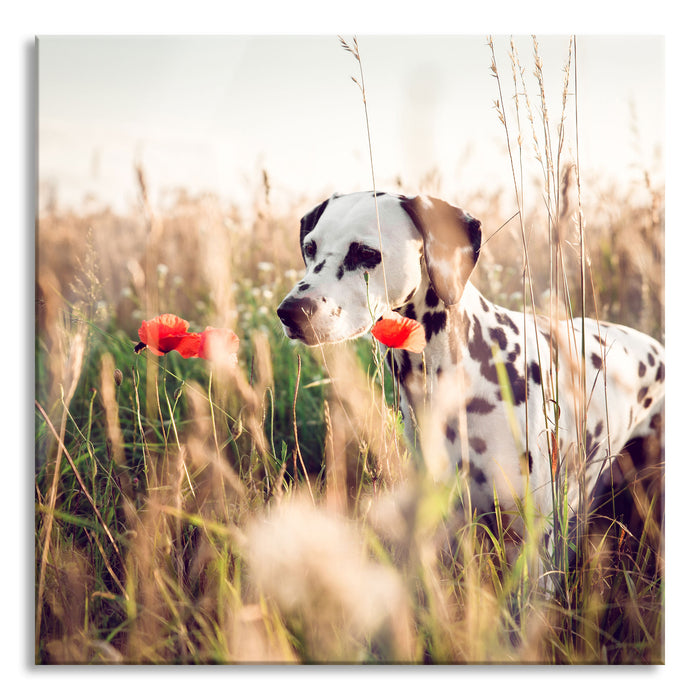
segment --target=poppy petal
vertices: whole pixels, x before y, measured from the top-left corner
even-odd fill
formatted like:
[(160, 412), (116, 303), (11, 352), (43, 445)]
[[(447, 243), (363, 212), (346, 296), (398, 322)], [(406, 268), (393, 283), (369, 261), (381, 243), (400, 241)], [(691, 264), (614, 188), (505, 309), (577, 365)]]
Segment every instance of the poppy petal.
[(173, 349), (183, 356), (183, 358), (187, 358), (198, 357), (201, 344), (201, 333), (188, 333), (183, 336), (181, 336), (179, 341)]
[(371, 333), (375, 338), (388, 347), (406, 350), (410, 352), (420, 353), (424, 350), (426, 343), (424, 327), (417, 321), (403, 316), (392, 311), (385, 314), (372, 328)]
[(232, 330), (225, 328), (219, 328), (207, 327), (201, 335), (201, 345), (198, 352), (198, 356), (205, 359), (215, 360), (224, 358), (227, 359), (238, 352), (240, 342), (238, 337)]
[(173, 314), (163, 314), (148, 321), (143, 321), (138, 333), (139, 338), (141, 342), (136, 347), (137, 352), (141, 350), (145, 344), (151, 352), (157, 355), (162, 355), (173, 350), (177, 350), (179, 345), (184, 341), (188, 342), (187, 337), (193, 334), (187, 334), (188, 322)]
[(188, 332), (189, 322), (173, 314), (163, 314), (148, 321), (143, 321), (138, 333), (140, 341), (134, 348), (137, 353), (146, 347), (155, 354), (160, 356), (175, 350), (185, 358), (198, 357), (208, 359), (214, 359), (229, 358), (237, 353), (239, 346), (239, 339), (230, 329), (207, 327), (203, 333)]

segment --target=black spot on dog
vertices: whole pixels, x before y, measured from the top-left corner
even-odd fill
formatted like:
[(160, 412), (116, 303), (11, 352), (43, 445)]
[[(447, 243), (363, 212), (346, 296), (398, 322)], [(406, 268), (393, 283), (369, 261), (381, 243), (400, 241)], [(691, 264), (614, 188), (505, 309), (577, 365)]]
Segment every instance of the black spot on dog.
[(485, 453), (487, 449), (487, 445), (485, 441), (478, 437), (472, 437), (469, 441), (470, 446), (477, 454), (481, 454)]
[(599, 370), (602, 366), (602, 361), (600, 356), (592, 352), (591, 357), (591, 362), (594, 368)]
[(513, 321), (509, 315), (505, 313), (497, 312), (496, 317), (497, 321), (502, 325), (508, 327), (512, 330), (514, 334), (519, 335), (520, 331), (517, 325)]
[(405, 308), (403, 314), (406, 317), (413, 320), (417, 320), (417, 316), (414, 304), (410, 302)]
[(654, 356), (650, 353), (648, 353), (648, 357), (647, 355), (649, 365), (652, 367), (654, 367), (656, 363)]
[(508, 354), (507, 358), (508, 362), (514, 362), (520, 354), (520, 350), (521, 350), (520, 346), (517, 342), (514, 346), (513, 350)]
[(492, 501), (489, 512), (480, 513), (480, 519), (491, 532), (493, 534), (497, 534), (499, 530), (498, 523), (495, 513), (495, 505)]
[(324, 268), (326, 261), (325, 259), (319, 263), (314, 267), (313, 272), (315, 273), (319, 273)]
[(336, 274), (336, 276), (338, 280), (342, 279), (342, 278), (344, 274), (344, 268), (342, 264), (338, 267)]
[(306, 282), (303, 282), (298, 285), (298, 290), (300, 291), (304, 291), (310, 288), (310, 284)]
[(606, 343), (604, 339), (599, 336), (594, 334), (593, 337), (599, 345), (604, 346), (606, 346)]
[(657, 371), (655, 378), (656, 382), (660, 382), (664, 381), (665, 375), (665, 367), (664, 362), (660, 362)]
[(470, 464), (470, 476), (477, 484), (482, 485), (486, 483), (487, 479), (483, 471), (479, 468), (474, 466), (475, 465)]
[(473, 398), (467, 405), (467, 413), (479, 414), (483, 415), (489, 413), (494, 410), (495, 406), (487, 400), (480, 398)]
[(342, 264), (346, 271), (353, 271), (359, 269), (372, 269), (381, 263), (381, 255), (380, 251), (361, 243), (355, 241), (351, 243)]
[(498, 327), (489, 329), (489, 335), (492, 340), (497, 343), (501, 350), (505, 350), (508, 342), (503, 328)]
[(425, 295), (425, 301), (427, 306), (431, 308), (438, 306), (440, 300), (431, 283)]
[(473, 251), (473, 260), (475, 265), (481, 248), (481, 239), (482, 235), (481, 228), (481, 222), (464, 212), (462, 216), (462, 222), (466, 225)]
[(533, 462), (532, 455), (530, 451), (528, 451), (528, 469), (530, 474), (532, 473), (533, 469)]
[(454, 443), (457, 436), (457, 434), (453, 427), (451, 425), (447, 425), (445, 429), (445, 435), (447, 439), (448, 439), (450, 443)]
[(599, 437), (601, 434), (604, 426), (602, 421), (601, 421), (596, 425), (595, 432), (595, 437)]
[(638, 375), (639, 377), (643, 377), (645, 375), (646, 371), (646, 365), (642, 362), (640, 360), (638, 368)]
[(479, 296), (480, 303), (484, 312), (489, 312), (490, 307), (486, 301), (483, 296)]
[(651, 404), (653, 400), (649, 397), (647, 398), (646, 398), (643, 404), (644, 409), (645, 408), (648, 408)]
[(586, 460), (589, 464), (593, 459), (595, 455), (598, 450), (599, 446), (595, 441), (593, 435), (587, 431), (586, 434)]
[(402, 350), (401, 352), (399, 373), (398, 374), (400, 380), (402, 383), (410, 373), (412, 369), (412, 365), (410, 353), (406, 350)]
[(447, 315), (445, 311), (440, 311), (438, 312), (426, 312), (422, 318), (422, 324), (425, 330), (426, 340), (429, 343), (432, 336), (439, 333), (445, 328), (447, 320)]
[(519, 405), (525, 401), (526, 395), (526, 383), (524, 378), (513, 363), (507, 363), (505, 366), (508, 376), (510, 382), (514, 405)]
[(410, 353), (405, 350), (394, 350), (389, 353), (389, 362), (391, 369), (392, 375), (396, 377), (400, 383), (404, 382), (406, 378), (411, 372), (413, 368)]
[(528, 367), (528, 378), (537, 384), (541, 384), (541, 375), (540, 366), (533, 360)]
[(481, 366), (480, 369), (482, 376), (492, 383), (498, 384), (497, 370), (492, 363), (493, 356), (490, 345), (486, 342), (482, 334), (481, 324), (478, 318), (474, 316), (473, 321), (473, 331), (470, 339), (468, 343), (468, 348), (472, 358), (479, 362)]
[(638, 404), (642, 402), (646, 396), (648, 392), (648, 387), (642, 387), (639, 391), (637, 397)]
[(408, 295), (407, 295), (402, 303), (402, 305), (406, 303), (411, 299), (412, 299), (415, 294), (417, 290), (418, 289), (414, 287)]

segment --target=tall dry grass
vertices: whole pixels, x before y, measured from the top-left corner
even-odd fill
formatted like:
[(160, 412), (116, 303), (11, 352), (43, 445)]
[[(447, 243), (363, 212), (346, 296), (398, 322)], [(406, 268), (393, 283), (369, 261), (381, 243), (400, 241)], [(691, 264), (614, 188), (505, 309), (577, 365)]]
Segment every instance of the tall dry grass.
[[(657, 663), (664, 660), (662, 531), (650, 516), (634, 534), (610, 528), (592, 538), (579, 569), (568, 573), (566, 597), (542, 596), (527, 570), (535, 545), (513, 562), (505, 517), (497, 508), (495, 523), (453, 519), (468, 496), (459, 480), (438, 486), (425, 477), (401, 437), (403, 420), (393, 404), (393, 386), (370, 340), (315, 351), (288, 342), (273, 312), (299, 274), (298, 219), (321, 198), (301, 199), (285, 210), (271, 210), (267, 177), (261, 177), (255, 212), (242, 212), (211, 197), (178, 196), (166, 210), (154, 205), (145, 172), (137, 170), (143, 198), (130, 215), (46, 211), (37, 222), (36, 427), (36, 663)], [(513, 192), (454, 194), (433, 183), (431, 194), (459, 203), (481, 220), (486, 242), (473, 280), (485, 295), (511, 308), (533, 308), (546, 314), (559, 305), (564, 284), (573, 309), (582, 306), (581, 259), (586, 299), (600, 314), (663, 338), (663, 194), (646, 181), (632, 193), (609, 190), (585, 206), (585, 256), (581, 257), (582, 230), (574, 168), (555, 159), (557, 139), (541, 152), (543, 190), (551, 200), (549, 208), (525, 206), (517, 156), (512, 160), (520, 216), (512, 220)], [(168, 310), (188, 319), (196, 330), (208, 325), (232, 327), (242, 340), (236, 369), (170, 355), (160, 358), (132, 353), (140, 321)], [(523, 100), (521, 59), (512, 52), (513, 92)], [(533, 107), (518, 104), (522, 142)]]

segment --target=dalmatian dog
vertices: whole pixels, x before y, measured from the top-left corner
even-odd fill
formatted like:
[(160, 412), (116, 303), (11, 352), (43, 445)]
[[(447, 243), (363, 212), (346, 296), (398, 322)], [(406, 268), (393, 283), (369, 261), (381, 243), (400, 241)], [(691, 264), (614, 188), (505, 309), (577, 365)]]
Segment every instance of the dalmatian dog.
[[(656, 340), (630, 328), (590, 319), (551, 321), (547, 318), (508, 310), (486, 300), (469, 280), (480, 254), (481, 223), (459, 208), (432, 197), (365, 192), (332, 196), (301, 218), (300, 242), (307, 272), (276, 310), (288, 337), (312, 346), (350, 340), (369, 332), (374, 322), (392, 310), (423, 324), (427, 343), (422, 355), (396, 349), (389, 356), (400, 385), (401, 406), (406, 426), (420, 425), (419, 435), (407, 429), (408, 437), (432, 455), (427, 461), (436, 480), (460, 473), (468, 483), (471, 512), (493, 514), (495, 495), (502, 511), (516, 513), (528, 489), (540, 514), (550, 519), (564, 482), (569, 515), (575, 514), (585, 498), (587, 503), (622, 480), (634, 480), (645, 461), (657, 459), (664, 407), (664, 348)], [(636, 460), (617, 460), (626, 449)]]

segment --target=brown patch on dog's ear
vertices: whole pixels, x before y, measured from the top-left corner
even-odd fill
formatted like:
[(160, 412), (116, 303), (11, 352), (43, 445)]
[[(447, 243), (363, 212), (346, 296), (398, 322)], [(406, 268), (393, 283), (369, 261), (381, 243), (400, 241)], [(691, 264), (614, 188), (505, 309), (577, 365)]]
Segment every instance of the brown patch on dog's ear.
[(428, 272), (432, 285), (440, 299), (448, 306), (459, 302), (478, 258), (481, 241), (481, 231), (480, 222), (472, 217), (461, 209), (436, 198), (419, 196), (411, 198), (401, 196), (400, 201), (401, 205), (408, 214), (423, 238), (424, 244), (424, 255)]

